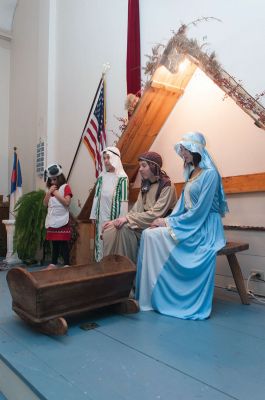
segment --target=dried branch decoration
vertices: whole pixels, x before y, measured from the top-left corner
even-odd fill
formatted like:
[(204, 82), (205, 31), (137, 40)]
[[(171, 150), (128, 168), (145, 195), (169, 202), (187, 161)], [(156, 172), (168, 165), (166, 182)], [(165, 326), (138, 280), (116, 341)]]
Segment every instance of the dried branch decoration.
[(199, 44), (196, 39), (189, 39), (186, 35), (188, 29), (191, 25), (195, 26), (202, 21), (216, 20), (221, 21), (213, 17), (202, 17), (186, 25), (182, 24), (176, 33), (174, 32), (166, 47), (159, 43), (153, 47), (151, 56), (146, 56), (149, 57), (143, 72), (150, 78), (145, 86), (149, 86), (151, 77), (159, 66), (164, 65), (171, 73), (176, 73), (180, 63), (184, 58), (188, 58), (191, 62), (198, 66), (207, 76), (225, 92), (224, 99), (228, 96), (232, 98), (241, 109), (254, 119), (256, 125), (265, 130), (265, 108), (257, 101), (265, 95), (265, 90), (254, 97), (249, 94), (242, 86), (241, 81), (237, 80), (226, 72), (217, 61), (215, 52), (208, 54), (202, 50), (208, 43)]

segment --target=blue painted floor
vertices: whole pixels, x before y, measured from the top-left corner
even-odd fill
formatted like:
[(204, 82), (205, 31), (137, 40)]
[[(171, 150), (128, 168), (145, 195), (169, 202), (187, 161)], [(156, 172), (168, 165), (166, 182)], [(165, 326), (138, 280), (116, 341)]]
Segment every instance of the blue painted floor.
[[(6, 272), (1, 271), (0, 278), (0, 357), (42, 398), (50, 400), (89, 400), (194, 400), (225, 400), (229, 399), (248, 400), (265, 400), (265, 306), (257, 304), (242, 306), (237, 294), (216, 289), (212, 317), (205, 321), (186, 321), (160, 315), (153, 312), (148, 312), (124, 316), (100, 312), (70, 320), (68, 334), (64, 337), (49, 337), (35, 332), (24, 323), (12, 312), (10, 296), (5, 280)], [(80, 324), (87, 321), (97, 322), (99, 327), (93, 330), (87, 331), (80, 329)]]

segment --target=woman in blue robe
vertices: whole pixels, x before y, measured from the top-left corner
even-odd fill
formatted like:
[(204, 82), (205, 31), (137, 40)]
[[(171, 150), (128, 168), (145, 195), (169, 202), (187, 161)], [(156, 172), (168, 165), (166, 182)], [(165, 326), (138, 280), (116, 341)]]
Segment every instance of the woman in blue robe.
[(195, 132), (186, 134), (179, 143), (175, 144), (175, 151), (184, 159), (184, 174), (186, 183), (181, 196), (170, 216), (166, 218), (159, 218), (153, 222), (151, 228), (145, 230), (142, 235), (138, 257), (136, 284), (136, 297), (142, 311), (155, 310), (163, 314), (184, 319), (203, 320), (211, 314), (217, 251), (224, 247), (226, 242), (221, 218), (228, 210), (220, 174), (205, 147), (206, 143), (204, 136), (200, 133)]

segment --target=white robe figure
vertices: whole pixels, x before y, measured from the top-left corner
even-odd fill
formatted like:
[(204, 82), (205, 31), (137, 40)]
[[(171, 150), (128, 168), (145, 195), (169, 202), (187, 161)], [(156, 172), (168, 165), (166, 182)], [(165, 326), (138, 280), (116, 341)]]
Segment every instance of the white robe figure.
[(128, 211), (128, 178), (123, 168), (120, 157), (120, 152), (118, 148), (109, 146), (103, 150), (102, 154), (108, 154), (110, 163), (115, 168), (114, 172), (108, 172), (103, 162), (103, 170), (97, 180), (94, 199), (90, 216), (90, 219), (95, 220), (96, 224), (95, 247), (95, 259), (97, 262), (101, 260), (103, 256), (103, 242), (101, 236), (102, 232), (102, 228), (105, 222), (115, 219), (121, 216), (125, 216)]

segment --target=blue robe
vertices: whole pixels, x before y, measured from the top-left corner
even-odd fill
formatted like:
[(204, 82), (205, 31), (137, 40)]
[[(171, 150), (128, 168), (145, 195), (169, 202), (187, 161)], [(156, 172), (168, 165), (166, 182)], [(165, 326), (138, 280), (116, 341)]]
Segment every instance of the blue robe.
[(220, 176), (215, 169), (203, 169), (199, 175), (188, 181), (180, 198), (172, 213), (166, 220), (166, 227), (147, 229), (142, 234), (138, 258), (136, 284), (136, 294), (141, 310), (155, 310), (166, 315), (187, 319), (205, 319), (211, 314), (217, 251), (225, 246), (225, 238), (221, 219), (219, 199)]

